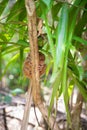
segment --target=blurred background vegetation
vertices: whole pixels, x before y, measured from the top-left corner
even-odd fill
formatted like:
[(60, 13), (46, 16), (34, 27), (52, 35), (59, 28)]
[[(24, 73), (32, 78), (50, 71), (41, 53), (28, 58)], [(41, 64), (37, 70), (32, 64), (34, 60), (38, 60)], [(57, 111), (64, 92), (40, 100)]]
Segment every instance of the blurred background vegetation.
[(26, 17), (26, 13), (24, 3), (24, 1), (6, 0), (8, 1), (1, 1), (0, 6), (0, 74), (0, 79), (3, 79), (3, 77), (6, 84), (10, 89), (21, 88), (25, 85), (26, 87), (26, 82), (24, 78), (22, 73), (22, 69), (24, 57), (23, 58), (24, 53), (24, 49), (26, 48), (25, 53), (30, 49), (27, 49), (28, 45), (27, 38), (27, 30)]

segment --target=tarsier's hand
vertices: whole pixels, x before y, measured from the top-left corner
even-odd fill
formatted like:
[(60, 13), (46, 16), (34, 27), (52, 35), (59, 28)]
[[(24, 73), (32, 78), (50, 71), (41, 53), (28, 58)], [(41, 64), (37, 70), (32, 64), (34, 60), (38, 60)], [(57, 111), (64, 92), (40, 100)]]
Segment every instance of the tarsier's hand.
[[(25, 76), (31, 79), (32, 77), (31, 71), (32, 65), (31, 60), (30, 53), (29, 53), (24, 63), (23, 70)], [(41, 53), (39, 51), (39, 64), (38, 68), (39, 70), (40, 76), (44, 74), (46, 69), (45, 58), (45, 56)]]

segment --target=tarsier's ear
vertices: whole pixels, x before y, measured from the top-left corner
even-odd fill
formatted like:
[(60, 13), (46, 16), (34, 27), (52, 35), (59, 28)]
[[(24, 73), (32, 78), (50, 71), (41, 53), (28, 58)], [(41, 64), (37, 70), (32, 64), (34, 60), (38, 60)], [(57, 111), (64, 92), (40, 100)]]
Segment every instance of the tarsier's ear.
[[(29, 53), (25, 60), (23, 68), (23, 72), (26, 77), (30, 79), (32, 78), (32, 72), (31, 74), (32, 69), (31, 71), (32, 67), (32, 64), (30, 55)], [(38, 68), (39, 70), (40, 76), (44, 74), (46, 69), (45, 58), (44, 54), (43, 54), (39, 52), (39, 64)]]

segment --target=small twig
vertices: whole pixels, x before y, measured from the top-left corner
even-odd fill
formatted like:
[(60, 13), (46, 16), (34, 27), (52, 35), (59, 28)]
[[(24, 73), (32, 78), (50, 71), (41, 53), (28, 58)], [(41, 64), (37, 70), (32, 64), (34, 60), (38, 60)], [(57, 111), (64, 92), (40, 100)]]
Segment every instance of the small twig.
[(40, 127), (40, 124), (38, 120), (37, 113), (36, 115), (35, 104), (34, 107), (34, 111), (37, 122)]
[(5, 130), (8, 130), (6, 117), (6, 112), (4, 107), (3, 109), (3, 114), (4, 124)]
[(27, 130), (27, 127), (29, 115), (31, 106), (32, 98), (32, 93), (31, 95), (32, 91), (32, 86), (31, 88), (32, 84), (33, 83), (30, 83), (30, 87), (29, 87), (26, 99), (26, 103), (24, 113), (22, 124), (21, 126), (21, 130)]
[[(21, 121), (21, 119), (17, 117), (15, 117), (11, 115), (6, 115), (7, 118), (15, 119), (19, 121)], [(28, 122), (28, 125), (30, 125), (34, 127), (35, 127), (35, 124)], [(0, 113), (0, 116), (2, 116), (4, 115)]]

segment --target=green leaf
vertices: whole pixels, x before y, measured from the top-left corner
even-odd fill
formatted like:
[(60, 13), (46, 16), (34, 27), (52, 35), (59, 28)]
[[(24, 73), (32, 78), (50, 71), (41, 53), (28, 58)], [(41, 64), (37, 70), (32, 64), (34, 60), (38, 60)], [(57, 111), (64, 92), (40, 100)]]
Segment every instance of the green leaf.
[(78, 77), (79, 77), (79, 73), (78, 68), (72, 55), (70, 51), (68, 54), (68, 68), (71, 69), (74, 74)]
[(28, 47), (29, 45), (29, 43), (25, 41), (20, 39), (20, 40), (17, 41), (17, 44), (23, 46), (24, 47)]
[(8, 94), (9, 95), (4, 96), (6, 95), (0, 94), (0, 102), (5, 103), (11, 103), (12, 99), (12, 96)]
[(87, 11), (84, 11), (81, 18), (80, 19), (77, 24), (75, 28), (75, 36), (81, 36), (81, 35), (83, 31), (83, 29), (87, 23)]
[[(67, 114), (67, 120), (70, 125), (71, 125), (71, 121), (69, 109), (68, 103), (69, 101), (68, 89), (67, 80), (68, 82), (67, 75), (67, 63), (68, 55), (68, 51), (66, 48), (65, 59), (64, 60), (62, 73), (63, 73), (62, 77), (62, 81), (61, 86), (62, 84), (62, 90), (64, 97), (64, 101)], [(67, 96), (66, 97), (66, 95), (67, 95)]]
[(10, 53), (18, 51), (20, 48), (20, 47), (13, 46), (9, 46), (7, 47), (3, 50), (2, 51), (2, 56), (7, 54)]
[(66, 44), (67, 37), (67, 33), (68, 19), (68, 8), (67, 4), (64, 4), (61, 10), (61, 12), (59, 22), (57, 26), (56, 39), (56, 60), (55, 67), (54, 65), (55, 70), (61, 69), (63, 65), (64, 56)]
[(86, 89), (82, 86), (81, 87), (80, 83), (77, 83), (77, 87), (78, 87), (80, 92), (84, 98), (87, 103), (87, 93)]
[[(46, 30), (49, 44), (51, 53), (53, 58), (55, 59), (55, 50), (52, 37), (51, 28), (49, 26), (47, 17), (48, 9), (44, 3), (40, 0), (40, 6), (42, 11), (43, 17), (43, 18), (45, 21)], [(45, 11), (44, 9), (45, 7)]]
[(55, 79), (57, 75), (57, 71), (61, 71), (62, 72), (63, 65), (64, 63), (64, 59), (65, 51), (67, 40), (67, 33), (68, 29), (67, 31), (68, 25), (68, 8), (67, 4), (64, 4), (61, 10), (60, 17), (57, 27), (56, 38), (56, 52), (54, 52), (54, 58), (53, 56), (54, 60), (54, 64), (53, 71), (51, 79), (51, 81), (52, 83)]
[(74, 83), (72, 79), (69, 84), (68, 91), (69, 97), (69, 99), (72, 94), (74, 86)]
[(86, 88), (85, 88), (83, 83), (80, 81), (78, 81), (80, 80), (75, 77), (73, 77), (74, 80), (76, 84), (79, 89), (80, 93), (81, 93), (85, 100), (86, 102), (87, 100), (87, 93)]
[(23, 48), (20, 48), (20, 76), (22, 76), (22, 72), (23, 62)]
[(53, 20), (58, 20), (58, 16), (57, 16), (60, 9), (61, 9), (62, 3), (60, 2), (56, 4), (52, 7), (52, 16)]
[(83, 79), (86, 79), (87, 81), (87, 71), (85, 71), (83, 75)]
[(82, 66), (78, 66), (79, 78), (79, 80), (83, 80), (83, 78), (84, 70)]
[[(44, 20), (44, 16), (46, 16), (48, 12), (48, 8), (47, 7), (42, 0), (40, 0), (40, 7), (39, 7), (41, 10), (42, 14), (41, 12), (42, 16), (41, 16)], [(45, 10), (44, 11), (44, 9), (45, 9)], [(40, 10), (39, 10), (39, 11), (40, 11)]]
[[(82, 24), (83, 21), (85, 23), (85, 21), (87, 21), (86, 18), (87, 17), (87, 13), (86, 13), (86, 17), (83, 18), (83, 20), (80, 22), (80, 24), (79, 24), (79, 21), (76, 27), (76, 21), (79, 11), (81, 8), (80, 7), (84, 6), (87, 3), (87, 0), (83, 0), (82, 2), (81, 0), (75, 0), (74, 4), (75, 6), (73, 6), (70, 8), (70, 11), (69, 11), (69, 25), (71, 26), (69, 27), (69, 40), (68, 41), (69, 41), (69, 43), (71, 43), (72, 37), (74, 32), (74, 29), (77, 36), (79, 34), (81, 35), (81, 31), (83, 29), (84, 24)], [(75, 27), (77, 28), (75, 29)], [(83, 14), (84, 14), (84, 13)], [(80, 21), (80, 20), (79, 20)]]
[(17, 88), (11, 91), (11, 92), (13, 95), (22, 94), (25, 92), (21, 89), (19, 88)]
[(61, 72), (59, 73), (58, 73), (54, 83), (53, 84), (53, 89), (51, 99), (49, 108), (48, 113), (49, 117), (50, 115), (54, 101), (55, 96), (56, 97), (58, 90), (59, 92), (59, 87), (61, 82), (61, 78), (62, 78)]
[(3, 11), (6, 7), (6, 5), (8, 1), (9, 0), (2, 0), (2, 2), (0, 2), (0, 15), (1, 15)]
[(19, 53), (15, 55), (8, 61), (8, 63), (5, 68), (3, 73), (2, 76), (5, 75), (6, 72), (11, 63), (12, 63), (19, 57)]
[(12, 99), (12, 96), (8, 95), (7, 94), (4, 98), (4, 102), (7, 103), (11, 103)]
[[(25, 47), (29, 47), (29, 43), (25, 41), (20, 39), (21, 40), (19, 40), (16, 42), (9, 42), (5, 40), (4, 42), (0, 42), (0, 43), (2, 46), (3, 47), (4, 46), (5, 48), (7, 44), (8, 45), (9, 44), (10, 46), (10, 44), (13, 45), (14, 48), (14, 44), (16, 46), (20, 46), (24, 48)], [(3, 40), (6, 38), (2, 36), (0, 37), (5, 38)], [(11, 46), (11, 47), (12, 47), (13, 46)]]
[(19, 21), (23, 21), (26, 16), (26, 13), (25, 2), (26, 1), (22, 0), (21, 3), (20, 8), (23, 7), (25, 8), (22, 8), (22, 10), (19, 15)]
[[(14, 21), (15, 18), (15, 21), (20, 19), (21, 20), (21, 18), (20, 17), (22, 17), (22, 15), (24, 15), (23, 18), (25, 17), (25, 12), (24, 12), (24, 14), (22, 12), (25, 11), (25, 5), (24, 5), (24, 1), (23, 0), (21, 1), (21, 0), (17, 0), (13, 7), (11, 8), (9, 15), (8, 15), (7, 21), (12, 21), (13, 20)], [(23, 14), (21, 15), (21, 13)], [(21, 16), (20, 16), (21, 15)]]
[(54, 0), (40, 0), (49, 8), (51, 8), (53, 1)]
[(77, 36), (73, 36), (73, 40), (77, 41), (79, 43), (84, 44), (82, 45), (87, 45), (87, 41)]
[(0, 34), (0, 40), (8, 42), (7, 41), (7, 40), (6, 36), (1, 33)]
[[(41, 9), (42, 13), (42, 18), (45, 19), (47, 15), (49, 10), (51, 10), (53, 2), (53, 0), (40, 0), (40, 3), (39, 8)], [(40, 11), (40, 10), (39, 9), (39, 11)]]

